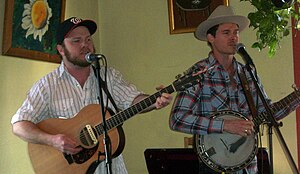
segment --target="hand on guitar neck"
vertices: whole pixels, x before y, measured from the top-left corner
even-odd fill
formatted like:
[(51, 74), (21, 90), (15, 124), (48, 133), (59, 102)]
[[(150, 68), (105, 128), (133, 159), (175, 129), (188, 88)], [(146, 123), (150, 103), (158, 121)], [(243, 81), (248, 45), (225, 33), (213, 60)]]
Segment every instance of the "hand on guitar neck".
[[(155, 103), (142, 111), (141, 113), (149, 112), (150, 111), (154, 109), (156, 109), (158, 110), (163, 108), (170, 104), (171, 100), (172, 102), (173, 96), (170, 94), (166, 93), (162, 93), (158, 98), (157, 96)], [(149, 95), (143, 94), (141, 94), (134, 99), (133, 104), (135, 104), (139, 102), (148, 97), (149, 97)], [(159, 86), (155, 88), (157, 89), (155, 90), (159, 91), (164, 89), (166, 87), (162, 85)]]

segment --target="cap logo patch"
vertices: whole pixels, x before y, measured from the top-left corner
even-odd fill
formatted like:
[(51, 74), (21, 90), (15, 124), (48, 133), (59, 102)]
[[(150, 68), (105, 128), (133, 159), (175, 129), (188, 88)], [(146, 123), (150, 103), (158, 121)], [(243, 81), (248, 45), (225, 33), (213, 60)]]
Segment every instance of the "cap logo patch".
[(83, 20), (79, 18), (72, 18), (70, 21), (74, 24), (76, 25), (77, 24), (81, 22)]

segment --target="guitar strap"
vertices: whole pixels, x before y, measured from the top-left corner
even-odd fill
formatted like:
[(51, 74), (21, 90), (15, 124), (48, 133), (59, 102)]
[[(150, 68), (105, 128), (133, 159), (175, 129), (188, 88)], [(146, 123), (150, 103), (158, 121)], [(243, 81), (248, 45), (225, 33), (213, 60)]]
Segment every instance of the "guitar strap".
[[(99, 77), (101, 85), (101, 86), (104, 91), (106, 94), (108, 98), (112, 104), (116, 112), (120, 111), (120, 110), (117, 106), (111, 95), (109, 91), (106, 83), (102, 80), (101, 76)], [(94, 66), (92, 66), (94, 71), (95, 76), (96, 74), (96, 70)]]
[(239, 65), (238, 66), (238, 73), (241, 83), (243, 89), (245, 94), (246, 98), (248, 104), (253, 117), (256, 117), (258, 115), (257, 110), (255, 106), (253, 98), (251, 94), (248, 82), (246, 78), (245, 72), (243, 68)]

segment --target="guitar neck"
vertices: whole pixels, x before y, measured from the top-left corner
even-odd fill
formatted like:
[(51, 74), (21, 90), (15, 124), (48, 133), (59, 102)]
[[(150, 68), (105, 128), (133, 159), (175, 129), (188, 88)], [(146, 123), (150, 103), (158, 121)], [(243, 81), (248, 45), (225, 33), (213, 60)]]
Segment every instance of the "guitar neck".
[[(130, 118), (146, 109), (155, 103), (157, 98), (161, 96), (163, 94), (161, 93), (166, 93), (170, 94), (174, 92), (175, 90), (176, 89), (172, 86), (174, 85), (170, 85), (164, 88), (152, 95), (144, 99), (128, 108), (122, 111), (121, 111), (114, 115), (106, 121), (106, 124), (109, 130), (116, 127), (120, 125)], [(102, 123), (98, 125), (97, 124), (96, 128), (98, 135), (101, 135), (103, 132), (103, 128)]]
[[(298, 104), (300, 102), (299, 100), (300, 92), (297, 88), (296, 90), (284, 98), (277, 102), (272, 105), (271, 110), (272, 114), (276, 113), (276, 112), (280, 111), (280, 110), (290, 106), (290, 105), (298, 100)], [(254, 122), (256, 126), (258, 126), (263, 123), (266, 122), (268, 122), (268, 115), (267, 111), (265, 111), (263, 112), (253, 119)]]
[[(109, 130), (118, 126), (133, 116), (141, 112), (155, 103), (157, 98), (161, 96), (163, 94), (161, 93), (166, 93), (170, 94), (176, 91), (181, 91), (198, 83), (203, 76), (203, 73), (207, 71), (206, 70), (200, 71), (193, 73), (187, 74), (181, 77), (179, 77), (170, 85), (164, 88), (150, 96), (144, 99), (128, 108), (124, 110), (119, 112), (111, 117), (105, 122)], [(99, 135), (101, 135), (103, 131), (103, 128), (102, 123), (95, 127), (98, 134)]]

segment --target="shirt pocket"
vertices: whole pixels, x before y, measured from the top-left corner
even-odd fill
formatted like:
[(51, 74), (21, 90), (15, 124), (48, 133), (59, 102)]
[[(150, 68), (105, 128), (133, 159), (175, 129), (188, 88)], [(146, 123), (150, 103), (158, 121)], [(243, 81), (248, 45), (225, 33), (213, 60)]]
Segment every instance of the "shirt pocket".
[(229, 100), (228, 95), (225, 88), (220, 88), (216, 87), (218, 88), (210, 88), (210, 96), (211, 94), (210, 102), (212, 111), (226, 110), (229, 109), (229, 103), (228, 105)]
[(52, 113), (53, 117), (65, 119), (71, 118), (78, 112), (74, 104), (74, 100), (71, 98), (69, 99), (61, 99), (53, 102)]

